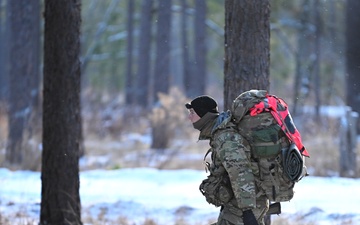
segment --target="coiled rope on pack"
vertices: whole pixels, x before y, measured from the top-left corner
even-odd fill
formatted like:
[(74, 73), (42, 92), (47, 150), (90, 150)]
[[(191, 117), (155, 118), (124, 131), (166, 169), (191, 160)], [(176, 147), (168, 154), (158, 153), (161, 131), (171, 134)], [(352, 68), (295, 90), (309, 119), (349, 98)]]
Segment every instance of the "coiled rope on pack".
[(303, 167), (304, 163), (301, 154), (297, 148), (295, 144), (291, 144), (290, 147), (282, 152), (283, 162), (283, 168), (288, 177), (291, 181), (296, 182), (300, 180), (303, 173)]

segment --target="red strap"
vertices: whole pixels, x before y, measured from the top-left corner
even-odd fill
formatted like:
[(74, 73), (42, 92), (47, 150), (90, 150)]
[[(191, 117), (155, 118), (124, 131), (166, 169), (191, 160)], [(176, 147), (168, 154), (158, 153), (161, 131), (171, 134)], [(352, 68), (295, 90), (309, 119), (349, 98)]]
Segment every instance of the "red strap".
[(250, 107), (249, 112), (251, 116), (255, 116), (261, 113), (265, 110), (265, 105), (263, 101), (261, 101), (261, 102), (255, 105), (251, 108)]

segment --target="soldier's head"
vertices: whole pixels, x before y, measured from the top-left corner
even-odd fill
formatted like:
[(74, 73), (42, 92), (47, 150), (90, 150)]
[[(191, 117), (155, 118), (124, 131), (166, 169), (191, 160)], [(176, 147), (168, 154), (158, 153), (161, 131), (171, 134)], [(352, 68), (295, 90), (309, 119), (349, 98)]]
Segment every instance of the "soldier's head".
[(193, 123), (197, 122), (199, 120), (203, 117), (208, 113), (212, 113), (219, 114), (217, 102), (211, 97), (206, 95), (202, 95), (197, 97), (190, 102), (191, 103), (186, 103), (185, 106), (189, 111), (189, 120)]

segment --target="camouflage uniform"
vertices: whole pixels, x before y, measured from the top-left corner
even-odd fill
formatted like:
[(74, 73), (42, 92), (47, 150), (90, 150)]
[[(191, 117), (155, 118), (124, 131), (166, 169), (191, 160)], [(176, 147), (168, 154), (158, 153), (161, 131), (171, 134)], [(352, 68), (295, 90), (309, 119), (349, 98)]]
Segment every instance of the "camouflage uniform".
[(206, 186), (209, 180), (220, 180), (220, 184), (216, 189), (218, 193), (214, 194), (221, 200), (213, 202), (216, 206), (221, 206), (221, 211), (216, 225), (239, 225), (243, 224), (242, 217), (243, 211), (251, 209), (260, 225), (263, 225), (263, 219), (269, 207), (269, 202), (265, 195), (257, 196), (258, 192), (255, 182), (255, 178), (259, 173), (258, 164), (251, 161), (250, 147), (248, 143), (236, 130), (236, 125), (230, 121), (231, 117), (230, 112), (223, 112), (213, 122), (209, 122), (207, 126), (202, 129), (200, 133), (199, 140), (210, 140), (210, 148), (212, 162), (207, 165), (210, 172), (208, 179), (204, 180), (202, 185)]

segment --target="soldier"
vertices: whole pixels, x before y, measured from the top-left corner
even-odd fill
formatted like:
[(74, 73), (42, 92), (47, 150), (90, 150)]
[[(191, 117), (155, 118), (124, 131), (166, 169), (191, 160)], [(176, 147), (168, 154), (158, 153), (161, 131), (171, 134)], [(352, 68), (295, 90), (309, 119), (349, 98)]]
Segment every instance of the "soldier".
[(269, 207), (269, 199), (263, 194), (259, 193), (255, 181), (259, 173), (259, 168), (257, 163), (251, 160), (250, 145), (236, 130), (236, 126), (231, 120), (231, 115), (229, 111), (219, 113), (217, 103), (212, 97), (203, 95), (195, 98), (190, 103), (186, 103), (185, 106), (189, 112), (188, 118), (192, 123), (194, 128), (200, 131), (199, 140), (208, 140), (211, 147), (206, 155), (211, 152), (211, 163), (206, 163), (211, 175), (200, 184), (200, 190), (206, 198), (207, 202), (221, 208), (219, 216), (216, 225), (264, 225), (264, 217)]

